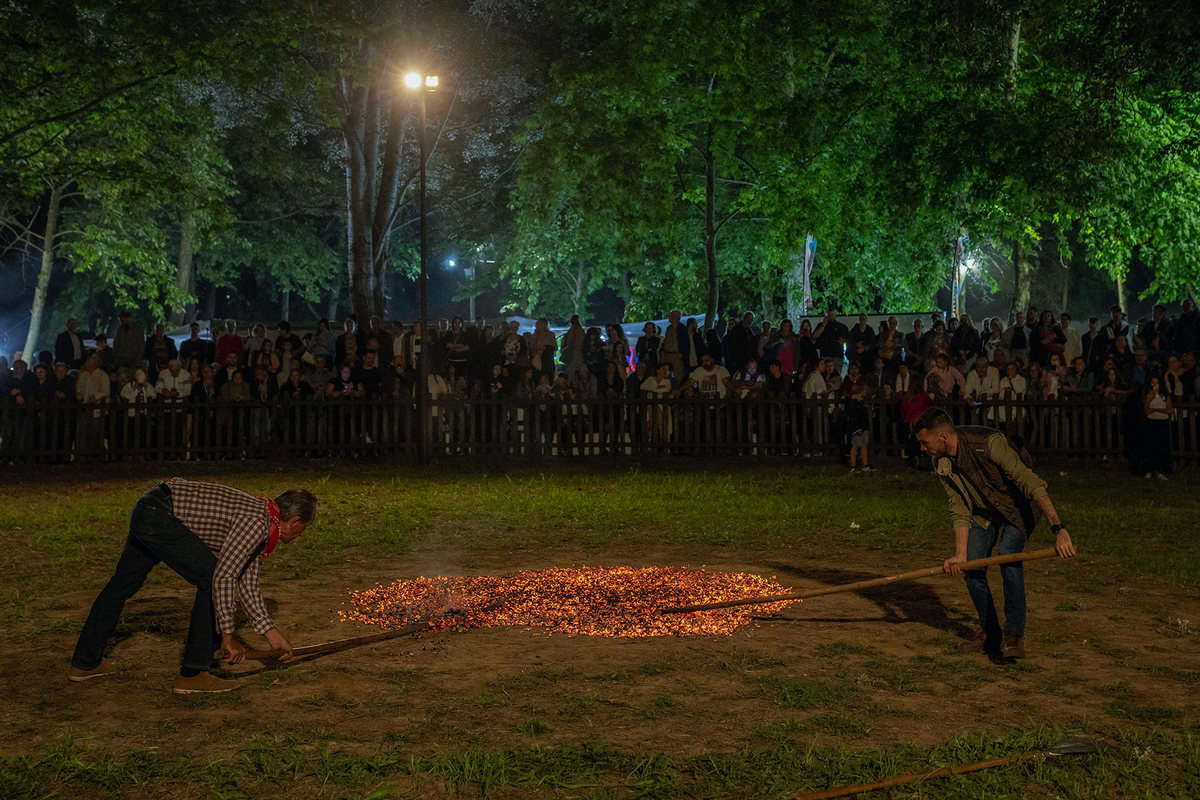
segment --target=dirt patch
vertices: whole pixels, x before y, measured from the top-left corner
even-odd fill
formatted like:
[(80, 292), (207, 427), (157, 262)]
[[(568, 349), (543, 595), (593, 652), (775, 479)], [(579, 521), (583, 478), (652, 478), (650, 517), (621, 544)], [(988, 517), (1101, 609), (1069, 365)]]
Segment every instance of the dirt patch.
[[(1028, 565), (1028, 659), (1003, 665), (957, 649), (972, 627), (972, 609), (960, 579), (945, 578), (815, 599), (727, 636), (639, 639), (550, 636), (515, 628), (489, 628), (400, 639), (277, 669), (242, 669), (244, 686), (231, 696), (176, 698), (168, 691), (182, 643), (190, 599), (182, 580), (161, 567), (128, 607), (110, 652), (119, 674), (79, 685), (65, 681), (71, 648), (95, 592), (73, 592), (42, 604), (37, 625), (3, 635), (0, 670), (6, 677), (6, 713), (0, 724), (0, 751), (26, 753), (69, 731), (90, 747), (127, 751), (141, 748), (213, 758), (227, 757), (253, 737), (282, 738), (297, 746), (377, 747), (381, 742), (402, 743), (414, 752), (585, 743), (686, 754), (752, 748), (786, 740), (879, 745), (906, 742), (933, 745), (963, 731), (996, 732), (1044, 724), (1087, 728), (1099, 720), (1134, 725), (1200, 718), (1195, 688), (1200, 681), (1200, 600), (1149, 578), (1119, 576), (1109, 564), (1081, 558), (1075, 563), (1043, 561)], [(837, 563), (788, 559), (777, 553), (646, 549), (617, 557), (581, 552), (477, 551), (465, 556), (429, 550), (382, 563), (375, 559), (346, 562), (317, 575), (290, 579), (277, 563), (264, 567), (264, 590), (277, 621), (296, 646), (373, 631), (334, 622), (347, 590), (420, 574), (482, 574), (570, 565), (697, 565), (776, 576), (785, 587), (811, 588), (926, 567), (914, 557), (849, 550)]]

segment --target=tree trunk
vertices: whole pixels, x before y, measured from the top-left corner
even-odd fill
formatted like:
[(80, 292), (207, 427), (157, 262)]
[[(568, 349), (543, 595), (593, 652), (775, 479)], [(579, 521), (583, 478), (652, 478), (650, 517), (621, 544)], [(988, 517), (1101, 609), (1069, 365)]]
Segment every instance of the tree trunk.
[(333, 290), (330, 295), (327, 308), (326, 319), (335, 324), (338, 317), (339, 304), (340, 298), (338, 290)]
[(1070, 263), (1063, 258), (1060, 251), (1059, 261), (1063, 269), (1061, 293), (1060, 315), (1063, 313), (1069, 313), (1068, 308), (1069, 292), (1071, 277)]
[(1015, 105), (1016, 96), (1017, 74), (1018, 69), (1021, 26), (1021, 22), (1019, 18), (1014, 24), (1010, 39), (1009, 58), (1009, 73), (1006, 88), (1006, 100), (1010, 107)]
[(281, 314), (280, 319), (284, 321), (290, 321), (290, 306), (291, 288), (285, 288), (281, 294)]
[(586, 298), (584, 294), (586, 262), (580, 261), (577, 264), (576, 272), (571, 281), (573, 313), (579, 316), (582, 322), (584, 321), (586, 308)]
[(211, 324), (214, 319), (216, 310), (216, 304), (217, 288), (215, 284), (210, 283), (207, 289), (204, 307), (204, 316)]
[(774, 295), (770, 288), (768, 281), (769, 275), (769, 270), (766, 264), (761, 271), (760, 282), (760, 295), (761, 319), (769, 319), (773, 314), (773, 307)]
[(788, 257), (789, 268), (787, 273), (786, 290), (787, 294), (786, 307), (787, 316), (794, 322), (795, 328), (799, 327), (798, 320), (805, 316), (805, 307), (803, 293), (803, 276), (804, 256), (794, 253)]
[(46, 223), (42, 251), (42, 261), (31, 309), (29, 329), (23, 350), (23, 357), (28, 364), (33, 365), (36, 359), (36, 348), (41, 331), (40, 330), (53, 267), (57, 233), (57, 227), (60, 211), (62, 188), (57, 185), (51, 186), (47, 207)]
[[(346, 148), (347, 262), (351, 309), (362, 320), (385, 315), (386, 276), (391, 236), (398, 214), (414, 181), (414, 174), (404, 174), (404, 143), (409, 104), (396, 95), (394, 88), (397, 78), (392, 61), (370, 42), (362, 41), (358, 48), (364, 83), (348, 75), (338, 76), (334, 83), (334, 96), (343, 114), (341, 130)], [(432, 149), (427, 147), (426, 161)]]
[(707, 296), (704, 325), (706, 330), (715, 327), (719, 300), (719, 285), (717, 269), (715, 209), (715, 174), (716, 168), (712, 145), (713, 132), (711, 122), (708, 128), (705, 146), (705, 204), (704, 215), (705, 233), (704, 240), (707, 271)]
[(1119, 273), (1116, 277), (1117, 304), (1123, 313), (1127, 313), (1123, 277)]
[[(1010, 315), (1014, 320), (1022, 319), (1030, 299), (1030, 284), (1032, 273), (1026, 248), (1018, 233), (1014, 238), (1013, 245), (1014, 291)], [(1014, 23), (1009, 45), (1009, 71), (1006, 86), (1006, 100), (1011, 112), (1015, 114), (1017, 79), (1018, 72), (1021, 23), (1019, 19)], [(1019, 232), (1024, 226), (1017, 226)]]
[(628, 310), (632, 302), (632, 278), (630, 270), (626, 269), (622, 269), (618, 283), (618, 292), (623, 305), (621, 318), (623, 322), (627, 318)]
[[(194, 243), (197, 225), (194, 212), (188, 210), (183, 218), (180, 231), (180, 240), (177, 264), (176, 287), (190, 298), (194, 296)], [(171, 312), (170, 323), (172, 327), (178, 327), (194, 320), (197, 308), (194, 302), (190, 301)]]
[(1023, 319), (1024, 313), (1030, 302), (1030, 285), (1033, 272), (1029, 260), (1029, 255), (1022, 240), (1018, 237), (1013, 240), (1014, 291), (1010, 317), (1014, 319)]

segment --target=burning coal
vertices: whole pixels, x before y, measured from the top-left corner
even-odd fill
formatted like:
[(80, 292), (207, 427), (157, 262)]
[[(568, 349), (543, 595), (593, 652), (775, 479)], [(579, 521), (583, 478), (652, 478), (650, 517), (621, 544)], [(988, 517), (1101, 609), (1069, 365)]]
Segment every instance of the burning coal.
[(518, 572), (502, 576), (450, 577), (422, 577), (350, 593), (346, 609), (338, 613), (342, 621), (355, 621), (394, 629), (425, 621), (434, 630), (459, 630), (473, 627), (516, 626), (540, 632), (590, 636), (635, 637), (697, 635), (728, 635), (757, 615), (779, 611), (791, 603), (785, 602), (666, 616), (655, 613), (661, 607), (717, 602), (786, 592), (775, 580), (744, 573), (726, 573), (679, 567), (581, 567)]

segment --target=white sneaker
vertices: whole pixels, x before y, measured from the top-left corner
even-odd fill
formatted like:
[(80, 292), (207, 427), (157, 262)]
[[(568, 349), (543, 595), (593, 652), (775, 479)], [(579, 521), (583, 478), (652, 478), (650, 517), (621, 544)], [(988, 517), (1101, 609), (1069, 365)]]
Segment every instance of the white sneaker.
[(1163, 473), (1159, 472), (1158, 474), (1157, 472), (1157, 478), (1161, 481), (1166, 481), (1168, 480), (1167, 476)]

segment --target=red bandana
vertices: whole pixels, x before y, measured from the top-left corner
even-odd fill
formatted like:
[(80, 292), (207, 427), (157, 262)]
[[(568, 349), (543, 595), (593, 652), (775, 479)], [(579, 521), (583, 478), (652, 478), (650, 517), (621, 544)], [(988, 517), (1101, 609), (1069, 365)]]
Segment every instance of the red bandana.
[(264, 500), (269, 517), (269, 525), (268, 540), (261, 556), (264, 559), (273, 552), (278, 543), (280, 535), (280, 513), (278, 507), (274, 501), (264, 495), (259, 498)]

